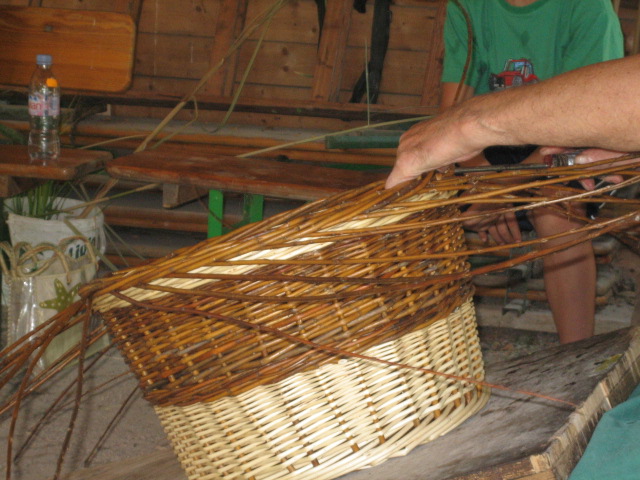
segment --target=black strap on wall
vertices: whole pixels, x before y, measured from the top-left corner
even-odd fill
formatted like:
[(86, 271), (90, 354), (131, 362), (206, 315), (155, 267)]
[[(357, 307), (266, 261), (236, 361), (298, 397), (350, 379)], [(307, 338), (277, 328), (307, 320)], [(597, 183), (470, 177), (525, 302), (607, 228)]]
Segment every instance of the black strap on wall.
[(366, 0), (354, 0), (353, 5), (354, 9), (360, 13), (366, 13)]
[[(383, 65), (387, 50), (389, 41), (389, 34), (392, 14), (390, 8), (391, 4), (391, 0), (375, 0), (370, 50), (370, 58), (368, 64), (367, 70), (362, 73), (355, 85), (353, 91), (350, 103), (358, 103), (366, 96), (367, 88), (367, 72), (368, 70), (368, 84), (369, 96), (368, 103), (375, 104), (379, 93), (382, 75)], [(354, 0), (354, 9), (361, 13), (365, 13), (366, 0)]]
[(326, 12), (326, 0), (315, 0), (315, 1), (317, 8), (318, 19), (319, 29), (318, 39), (320, 39), (322, 34), (323, 25)]

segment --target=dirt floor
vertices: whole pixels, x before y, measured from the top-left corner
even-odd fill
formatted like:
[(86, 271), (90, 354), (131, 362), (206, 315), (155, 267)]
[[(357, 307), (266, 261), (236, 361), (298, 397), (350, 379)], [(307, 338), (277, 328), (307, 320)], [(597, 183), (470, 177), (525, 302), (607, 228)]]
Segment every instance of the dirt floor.
[[(69, 472), (88, 466), (109, 463), (169, 448), (169, 444), (152, 407), (142, 399), (135, 381), (118, 352), (112, 351), (100, 359), (86, 378), (85, 395), (62, 471)], [(68, 427), (72, 403), (68, 402), (58, 407), (47, 423), (23, 451), (21, 449), (33, 427), (53, 404), (59, 393), (77, 372), (70, 367), (49, 387), (33, 396), (23, 407), (13, 435), (13, 455), (19, 454), (18, 461), (11, 465), (12, 478), (16, 480), (43, 480), (51, 477), (57, 467), (57, 461)], [(508, 324), (513, 314), (497, 320), (481, 322), (479, 329), (486, 365), (506, 361), (558, 344), (557, 335), (548, 331), (534, 331), (515, 328)], [(636, 285), (640, 285), (640, 259), (624, 249), (615, 262), (621, 275), (612, 303), (599, 310), (598, 317), (603, 323), (613, 317), (624, 320), (619, 324), (623, 327), (629, 324), (634, 304), (639, 299)], [(10, 427), (10, 414), (0, 417), (0, 466), (3, 473), (6, 467), (5, 449)], [(550, 316), (545, 304), (531, 305), (530, 311), (518, 315), (516, 319), (529, 315)], [(479, 301), (478, 305), (478, 318), (494, 317), (500, 313)], [(13, 391), (19, 387), (19, 377), (12, 384)], [(123, 408), (129, 396), (132, 400)]]

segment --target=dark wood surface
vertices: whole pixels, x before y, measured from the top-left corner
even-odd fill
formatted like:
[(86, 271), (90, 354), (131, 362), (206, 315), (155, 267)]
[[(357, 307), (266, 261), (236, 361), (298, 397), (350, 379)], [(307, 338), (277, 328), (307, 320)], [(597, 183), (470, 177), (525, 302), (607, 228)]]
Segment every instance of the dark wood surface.
[[(640, 380), (640, 329), (634, 328), (597, 336), (591, 339), (564, 346), (550, 348), (513, 360), (487, 366), (487, 381), (517, 389), (524, 389), (557, 397), (578, 404), (576, 408), (550, 401), (509, 392), (494, 390), (487, 404), (481, 411), (447, 434), (415, 449), (405, 456), (391, 459), (378, 466), (344, 475), (340, 480), (497, 480), (563, 480), (576, 464), (602, 413), (625, 399)], [(127, 478), (142, 480), (185, 480), (186, 476), (173, 453), (167, 451), (75, 472), (65, 480), (113, 480)]]
[(107, 171), (112, 177), (140, 181), (168, 184), (187, 185), (240, 193), (250, 193), (296, 200), (315, 200), (342, 191), (359, 187), (385, 178), (389, 172), (353, 170), (265, 159), (243, 158), (210, 154), (199, 155), (191, 152), (171, 149), (169, 150), (148, 150), (115, 159), (107, 163)]
[(60, 158), (45, 165), (30, 160), (26, 146), (16, 145), (1, 145), (0, 150), (0, 197), (6, 197), (14, 195), (26, 188), (34, 185), (28, 180), (57, 180), (64, 181), (77, 179), (89, 173), (103, 168), (106, 161), (113, 156), (108, 152), (73, 149), (62, 149)]

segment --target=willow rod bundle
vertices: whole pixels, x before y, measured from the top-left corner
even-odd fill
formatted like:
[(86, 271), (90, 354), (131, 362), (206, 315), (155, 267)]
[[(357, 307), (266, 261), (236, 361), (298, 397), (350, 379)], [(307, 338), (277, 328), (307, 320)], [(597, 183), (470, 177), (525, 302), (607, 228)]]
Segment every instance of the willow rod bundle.
[[(632, 158), (623, 166), (596, 165), (598, 175), (621, 174), (625, 179), (622, 184), (588, 192), (566, 186), (566, 181), (591, 177), (595, 170), (583, 167), (566, 167), (540, 172), (518, 171), (519, 184), (507, 186), (499, 182), (514, 176), (514, 171), (462, 177), (431, 175), (386, 191), (380, 183), (323, 199), (172, 254), (149, 265), (122, 271), (87, 285), (81, 292), (83, 299), (32, 334), (1, 352), (0, 386), (5, 386), (53, 335), (99, 312), (115, 344), (137, 377), (143, 394), (156, 408), (173, 440), (193, 457), (180, 458), (193, 479), (205, 474), (192, 466), (210, 462), (222, 479), (244, 464), (220, 467), (220, 452), (236, 448), (220, 442), (213, 449), (179, 435), (195, 409), (224, 409), (265, 408), (244, 406), (247, 397), (281, 398), (282, 390), (309, 376), (342, 376), (330, 372), (352, 361), (354, 372), (377, 363), (375, 372), (358, 373), (370, 377), (395, 372), (404, 376), (396, 382), (412, 386), (404, 393), (381, 391), (381, 399), (414, 394), (422, 400), (429, 389), (428, 408), (417, 403), (398, 428), (393, 421), (382, 426), (386, 445), (397, 440), (397, 449), (369, 455), (359, 454), (340, 463), (346, 452), (328, 453), (329, 446), (321, 443), (309, 451), (269, 454), (249, 463), (267, 465), (263, 478), (286, 478), (287, 471), (326, 479), (350, 466), (360, 468), (406, 451), (435, 434), (417, 427), (447, 413), (460, 421), (487, 401), (481, 358), (475, 336), (474, 315), (467, 305), (473, 292), (470, 277), (543, 256), (608, 232), (633, 236), (640, 222), (640, 201), (608, 196), (611, 190), (640, 182), (639, 160)], [(466, 260), (470, 254), (507, 249), (515, 245), (501, 245), (472, 250), (465, 246), (457, 205), (469, 202), (510, 204), (501, 210), (555, 208), (575, 217), (568, 202), (621, 203), (629, 212), (611, 219), (584, 220), (586, 226), (557, 236), (552, 247), (546, 245), (551, 238), (539, 238), (516, 246), (529, 245), (533, 250), (500, 263), (472, 270)], [(91, 336), (48, 371), (33, 377), (26, 375), (17, 393), (5, 403), (2, 412), (14, 407), (15, 416), (23, 398), (79, 355), (95, 339)], [(356, 448), (375, 453), (382, 443), (367, 438)], [(320, 465), (329, 466), (323, 474), (311, 469)], [(354, 422), (346, 417), (341, 426)]]

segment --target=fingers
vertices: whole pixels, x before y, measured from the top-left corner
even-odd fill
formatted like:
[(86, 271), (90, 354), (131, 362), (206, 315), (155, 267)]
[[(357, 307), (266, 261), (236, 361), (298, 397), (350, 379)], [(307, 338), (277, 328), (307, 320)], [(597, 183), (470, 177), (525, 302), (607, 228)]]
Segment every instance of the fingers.
[(586, 164), (595, 162), (607, 159), (613, 159), (627, 154), (628, 153), (615, 151), (600, 149), (586, 149), (576, 156), (575, 161), (576, 164)]
[(414, 125), (401, 136), (395, 164), (386, 182), (386, 188), (391, 188), (403, 182), (414, 178), (426, 172), (442, 168), (452, 164), (469, 160), (480, 153), (483, 149), (463, 137), (459, 132), (459, 122), (450, 110), (429, 120)]
[[(612, 162), (598, 166), (594, 166), (594, 176), (598, 168), (606, 168), (612, 166), (623, 165), (634, 162), (631, 160), (617, 162), (613, 161), (614, 159), (627, 154), (626, 152), (621, 152), (595, 148), (590, 148), (581, 151), (575, 158), (576, 165), (584, 165), (608, 159), (612, 159)], [(559, 147), (544, 147), (539, 150), (544, 155), (552, 155), (572, 150)], [(602, 181), (613, 184), (619, 183), (623, 181), (623, 177), (619, 175), (609, 175), (602, 177), (598, 177), (599, 181)], [(579, 183), (587, 190), (594, 190), (597, 182), (593, 179), (582, 179)]]
[(574, 150), (574, 149), (563, 147), (547, 146), (539, 148), (540, 154), (544, 156), (549, 155), (553, 155), (561, 153), (565, 153)]
[(385, 184), (385, 188), (389, 189), (404, 182), (412, 179), (423, 173), (411, 168), (410, 167), (411, 162), (404, 160), (406, 161), (401, 162), (397, 162), (387, 178)]
[(512, 243), (516, 243), (521, 241), (521, 232), (517, 220), (512, 211), (500, 216), (500, 217), (488, 230), (488, 234), (492, 237), (495, 242), (500, 245)]
[(595, 182), (593, 178), (587, 178), (589, 179), (585, 179), (579, 180), (579, 182), (585, 190), (590, 190), (588, 191), (595, 189)]
[[(522, 238), (521, 230), (514, 212), (506, 212), (508, 213), (494, 215), (488, 214), (478, 218), (471, 218), (463, 221), (463, 226), (468, 230), (477, 232), (480, 238), (484, 243), (488, 242), (491, 237), (495, 243), (500, 244), (519, 243)], [(471, 205), (469, 209), (462, 215), (467, 216), (476, 215), (484, 210), (481, 206)]]
[(522, 238), (521, 232), (518, 221), (514, 212), (507, 212), (504, 216), (504, 223), (506, 226), (506, 235), (502, 238), (505, 238), (505, 243), (521, 242)]

